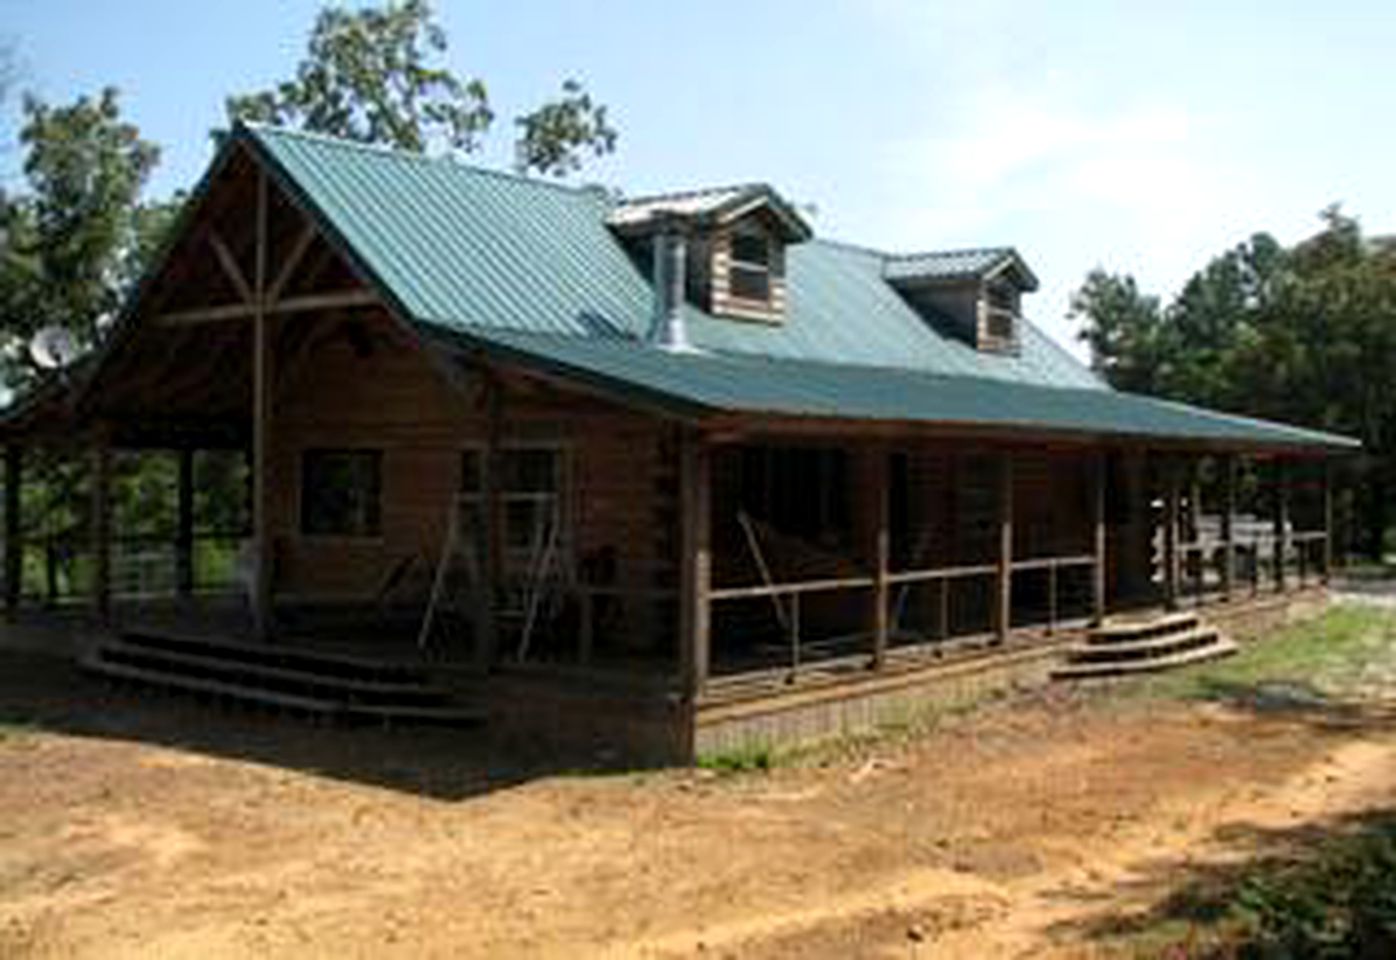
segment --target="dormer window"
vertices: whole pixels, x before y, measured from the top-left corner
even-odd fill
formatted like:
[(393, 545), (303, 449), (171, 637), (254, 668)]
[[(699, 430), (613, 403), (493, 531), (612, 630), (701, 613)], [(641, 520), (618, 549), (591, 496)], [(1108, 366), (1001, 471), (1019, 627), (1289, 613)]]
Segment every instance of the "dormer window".
[(786, 276), (787, 248), (810, 239), (811, 231), (796, 210), (766, 185), (754, 184), (631, 200), (616, 206), (606, 220), (627, 246), (638, 267), (654, 276), (652, 242), (660, 229), (675, 230), (685, 237), (684, 294), (687, 301), (718, 318), (778, 324), (786, 320)]
[(988, 283), (984, 296), (984, 311), (980, 341), (981, 347), (993, 349), (1013, 349), (1017, 343), (1018, 293), (1016, 288), (1004, 282)]
[(987, 248), (886, 256), (883, 265), (883, 276), (926, 321), (942, 333), (952, 336), (985, 353), (1016, 354), (1020, 344), (1021, 294), (1037, 289), (1036, 278), (1012, 248)]
[(729, 290), (733, 298), (766, 304), (770, 301), (771, 287), (771, 240), (763, 233), (743, 230), (732, 233), (729, 267)]

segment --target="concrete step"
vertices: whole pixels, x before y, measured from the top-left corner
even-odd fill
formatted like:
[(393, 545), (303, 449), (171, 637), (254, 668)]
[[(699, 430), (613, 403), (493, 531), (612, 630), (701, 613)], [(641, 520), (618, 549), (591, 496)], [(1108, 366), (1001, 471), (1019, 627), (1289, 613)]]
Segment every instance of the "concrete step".
[(129, 631), (121, 634), (120, 641), (128, 646), (213, 657), (218, 659), (268, 667), (307, 671), (317, 675), (386, 682), (421, 682), (427, 679), (427, 671), (419, 665), (330, 653), (286, 645), (249, 643), (230, 640), (143, 631)]
[(1069, 663), (1053, 671), (1053, 679), (1074, 680), (1100, 678), (1161, 671), (1231, 655), (1239, 649), (1234, 642), (1220, 637), (1215, 642), (1181, 652), (1159, 657), (1135, 660), (1077, 664)]
[(1148, 618), (1126, 618), (1108, 621), (1090, 631), (1089, 636), (1092, 642), (1104, 644), (1140, 640), (1169, 633), (1190, 630), (1197, 627), (1201, 621), (1195, 612), (1176, 612)]
[(196, 678), (185, 675), (109, 662), (95, 656), (83, 659), (78, 665), (85, 671), (107, 679), (136, 683), (180, 692), (206, 695), (268, 707), (324, 716), (332, 716), (344, 713), (344, 705), (327, 699), (286, 694), (255, 687)]
[(1094, 662), (1125, 661), (1165, 655), (1212, 643), (1218, 638), (1219, 632), (1214, 627), (1200, 626), (1185, 631), (1158, 635), (1137, 640), (1102, 642), (1089, 639), (1083, 644), (1073, 647), (1067, 654), (1069, 662)]

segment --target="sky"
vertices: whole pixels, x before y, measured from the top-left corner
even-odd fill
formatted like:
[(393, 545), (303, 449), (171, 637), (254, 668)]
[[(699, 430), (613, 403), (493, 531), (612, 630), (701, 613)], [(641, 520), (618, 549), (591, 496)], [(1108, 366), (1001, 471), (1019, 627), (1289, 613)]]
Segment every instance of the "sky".
[[(575, 76), (608, 106), (621, 135), (616, 155), (589, 165), (581, 177), (637, 194), (734, 182), (767, 181), (793, 202), (812, 205), (815, 234), (895, 251), (1013, 245), (1043, 282), (1024, 305), (1030, 317), (1079, 354), (1075, 322), (1067, 319), (1070, 295), (1094, 266), (1133, 274), (1146, 289), (1169, 297), (1206, 260), (1263, 229), (1290, 243), (1317, 229), (1317, 211), (1338, 201), (1372, 232), (1396, 231), (1396, 6), (1387, 2), (1099, 3), (916, 2), (912, 0), (661, 3), (437, 0), (452, 70), (484, 79), (500, 119), (474, 162), (502, 168), (511, 158), (512, 121)], [(0, 37), (18, 47), (21, 87), (57, 103), (113, 84), (122, 91), (125, 114), (164, 150), (151, 195), (193, 184), (212, 155), (207, 131), (223, 122), (223, 96), (261, 88), (293, 73), (319, 3), (311, 0), (0, 0)], [(2, 175), (14, 187), (16, 103), (5, 108)]]

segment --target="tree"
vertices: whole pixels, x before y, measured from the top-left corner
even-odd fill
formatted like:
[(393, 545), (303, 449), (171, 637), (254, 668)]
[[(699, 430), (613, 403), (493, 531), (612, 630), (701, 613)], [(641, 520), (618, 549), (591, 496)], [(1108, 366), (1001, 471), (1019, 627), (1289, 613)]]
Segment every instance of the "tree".
[(153, 225), (138, 203), (142, 189), (158, 158), (158, 148), (141, 138), (135, 126), (121, 120), (118, 93), (109, 87), (96, 98), (81, 97), (68, 106), (53, 107), (33, 96), (24, 97), (24, 122), (20, 135), (26, 191), (5, 197), (0, 205), (0, 373), (10, 388), (30, 381), (34, 372), (26, 347), (35, 330), (52, 324), (69, 329), (83, 348), (94, 346), (153, 242)]
[[(448, 42), (427, 0), (406, 0), (355, 10), (331, 5), (318, 14), (304, 55), (293, 78), (268, 89), (226, 99), (228, 121), (248, 120), (296, 128), (409, 151), (467, 154), (475, 151), (495, 118), (485, 83), (479, 78), (460, 78), (443, 64)], [(608, 124), (606, 107), (595, 103), (578, 82), (570, 80), (563, 85), (562, 96), (515, 120), (520, 133), (516, 146), (520, 169), (562, 176), (579, 168), (585, 154), (603, 155), (613, 151), (618, 133)]]
[(1359, 223), (1334, 206), (1322, 213), (1323, 230), (1289, 249), (1262, 233), (1216, 258), (1193, 276), (1170, 305), (1161, 309), (1157, 298), (1140, 294), (1133, 278), (1093, 271), (1072, 300), (1073, 315), (1086, 323), (1080, 336), (1091, 345), (1094, 365), (1113, 385), (1237, 412), (1345, 433), (1362, 439), (1365, 453), (1351, 465), (1365, 553), (1379, 560), (1392, 519), (1392, 490), (1396, 488), (1396, 392), (1389, 388), (1391, 371), (1396, 370), (1396, 242), (1365, 238)]

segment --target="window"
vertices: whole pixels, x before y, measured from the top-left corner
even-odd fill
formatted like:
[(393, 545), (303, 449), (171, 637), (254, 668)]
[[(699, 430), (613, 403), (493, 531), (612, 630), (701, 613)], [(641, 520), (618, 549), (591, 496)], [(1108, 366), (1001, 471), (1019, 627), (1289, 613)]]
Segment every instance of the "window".
[[(500, 509), (501, 535), (506, 555), (506, 567), (525, 570), (531, 558), (561, 536), (562, 455), (559, 448), (548, 446), (521, 446), (502, 449), (499, 453), (497, 486)], [(461, 480), (462, 521), (466, 538), (483, 528), (480, 515), (483, 493), (482, 473), (483, 450), (471, 449), (463, 452)]]
[(301, 478), (301, 529), (303, 534), (331, 536), (370, 537), (379, 535), (381, 523), (380, 499), (381, 491), (382, 452), (377, 450), (345, 450), (313, 449), (303, 452)]
[(731, 236), (729, 278), (729, 288), (732, 296), (739, 299), (766, 301), (770, 299), (771, 277), (771, 245), (767, 236), (761, 233), (737, 232)]
[(1018, 307), (1018, 294), (1012, 287), (1001, 284), (994, 284), (987, 289), (986, 331), (987, 337), (1000, 341), (1013, 341), (1016, 336), (1016, 322)]

